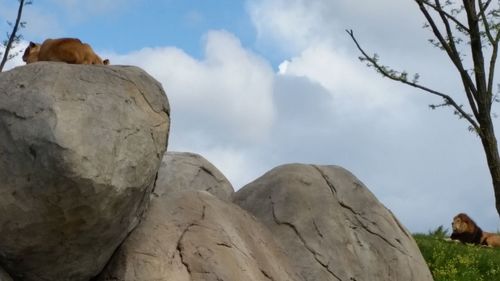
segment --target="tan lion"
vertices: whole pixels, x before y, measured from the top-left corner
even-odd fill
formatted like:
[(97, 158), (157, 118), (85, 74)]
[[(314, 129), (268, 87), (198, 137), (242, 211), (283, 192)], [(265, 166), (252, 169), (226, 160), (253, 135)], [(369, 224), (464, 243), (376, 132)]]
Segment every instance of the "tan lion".
[(492, 233), (487, 232), (483, 232), (481, 228), (465, 213), (460, 213), (454, 217), (452, 224), (453, 233), (450, 238), (454, 240), (457, 240), (463, 243), (470, 243), (478, 245), (483, 245), (493, 247), (500, 247), (500, 235)]
[(109, 65), (109, 60), (107, 59), (103, 61), (93, 50), (90, 45), (86, 44), (75, 38), (61, 38), (59, 39), (47, 39), (41, 44), (30, 42), (23, 55), (22, 60), (28, 64), (40, 61), (51, 61), (64, 62), (72, 64), (90, 64)]

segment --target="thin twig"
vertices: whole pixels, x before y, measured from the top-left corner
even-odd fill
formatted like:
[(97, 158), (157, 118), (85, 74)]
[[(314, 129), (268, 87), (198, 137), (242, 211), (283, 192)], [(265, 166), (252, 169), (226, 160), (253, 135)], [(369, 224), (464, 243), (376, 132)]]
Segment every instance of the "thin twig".
[(439, 13), (443, 13), (447, 18), (451, 20), (458, 26), (463, 30), (469, 33), (469, 29), (457, 19), (457, 18), (438, 7), (427, 1), (417, 0), (423, 2), (423, 4), (424, 4), (432, 8), (437, 12)]
[(379, 65), (375, 59), (367, 54), (362, 48), (355, 37), (352, 30), (345, 30), (350, 36), (365, 59), (373, 65), (377, 70), (380, 73), (385, 77), (422, 90), (431, 94), (441, 97), (459, 113), (461, 117), (465, 118), (472, 126), (475, 130), (479, 132), (480, 128), (476, 121), (471, 118), (453, 99), (452, 97), (443, 93), (433, 90), (429, 88), (396, 76), (392, 75), (385, 70), (381, 65)]
[(495, 38), (493, 36), (491, 32), (491, 27), (489, 23), (487, 18), (486, 13), (487, 8), (491, 2), (491, 0), (487, 1), (484, 5), (482, 0), (479, 0), (479, 7), (480, 9), (479, 16), (482, 20), (484, 26), (485, 32), (489, 41), (492, 46), (492, 52), (489, 65), (489, 70), (487, 91), (490, 101), (493, 97), (493, 88), (495, 68), (498, 51), (498, 45), (500, 37), (500, 32), (497, 31)]
[[(435, 5), (443, 23), (445, 27), (451, 53), (460, 60), (459, 65), (459, 72), (461, 75), (463, 77), (463, 75), (467, 76), (466, 79), (470, 78), (465, 71), (460, 71), (463, 70), (463, 65), (460, 59), (460, 54), (456, 46), (454, 36), (450, 25), (448, 19), (445, 15), (443, 8), (439, 0), (435, 0)], [(479, 114), (475, 100), (471, 92), (468, 87), (464, 87), (472, 111), (475, 117), (478, 118)], [(464, 82), (464, 86), (467, 86), (463, 78), (462, 80)]]
[(479, 112), (476, 104), (479, 97), (476, 87), (470, 76), (468, 74), (463, 65), (458, 51), (454, 51), (448, 43), (444, 38), (436, 24), (424, 5), (422, 0), (416, 0), (417, 4), (418, 4), (421, 11), (427, 20), (431, 27), (435, 36), (443, 46), (449, 57), (457, 69), (464, 85), (464, 89), (466, 93), (471, 109), (475, 117), (478, 118), (479, 116)]
[(7, 44), (5, 48), (4, 54), (2, 60), (0, 64), (0, 72), (3, 70), (4, 66), (7, 61), (9, 56), (9, 52), (16, 37), (16, 33), (18, 29), (20, 23), (25, 0), (19, 0), (20, 3), (15, 24), (11, 33)]
[(478, 16), (486, 10), (489, 6), (492, 0), (488, 0), (483, 6), (482, 8), (480, 5), (480, 11), (478, 15)]

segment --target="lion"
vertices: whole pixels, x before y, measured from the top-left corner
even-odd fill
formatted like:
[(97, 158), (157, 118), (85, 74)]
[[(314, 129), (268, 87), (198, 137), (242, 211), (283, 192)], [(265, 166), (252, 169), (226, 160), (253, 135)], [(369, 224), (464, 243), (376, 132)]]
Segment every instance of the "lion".
[(59, 39), (47, 39), (41, 44), (30, 42), (29, 46), (25, 50), (22, 59), (27, 64), (33, 63), (39, 61), (51, 61), (64, 62), (72, 64), (88, 64), (109, 65), (109, 59), (102, 60), (93, 50), (90, 45), (82, 42), (78, 39), (74, 38), (61, 38)]
[(482, 245), (492, 247), (500, 247), (500, 235), (483, 231), (468, 215), (464, 213), (460, 213), (454, 217), (452, 224), (453, 231), (450, 238), (454, 240), (457, 240), (463, 243), (470, 243), (478, 245)]

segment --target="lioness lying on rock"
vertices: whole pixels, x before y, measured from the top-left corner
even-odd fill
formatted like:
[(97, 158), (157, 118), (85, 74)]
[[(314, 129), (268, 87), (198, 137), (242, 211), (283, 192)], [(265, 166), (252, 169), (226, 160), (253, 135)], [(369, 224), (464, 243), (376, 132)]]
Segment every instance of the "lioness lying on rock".
[(500, 247), (500, 235), (492, 233), (487, 232), (483, 232), (481, 228), (477, 226), (475, 222), (465, 213), (460, 213), (454, 217), (452, 224), (453, 233), (452, 233), (450, 239), (457, 240), (463, 243), (470, 243), (479, 245), (483, 245), (493, 247)]
[(51, 61), (64, 62), (72, 64), (100, 64), (109, 65), (109, 59), (102, 60), (93, 50), (88, 44), (82, 42), (78, 39), (74, 38), (61, 38), (59, 39), (47, 39), (41, 44), (30, 42), (23, 55), (22, 60), (28, 64), (39, 61)]

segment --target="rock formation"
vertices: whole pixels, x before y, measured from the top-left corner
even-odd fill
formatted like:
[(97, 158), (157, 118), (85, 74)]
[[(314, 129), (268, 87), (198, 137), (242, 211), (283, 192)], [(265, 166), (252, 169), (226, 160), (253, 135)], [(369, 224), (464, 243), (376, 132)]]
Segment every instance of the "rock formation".
[(299, 271), (303, 279), (309, 281), (354, 281), (390, 281), (413, 280), (425, 281), (432, 280), (430, 272), (412, 236), (397, 220), (373, 195), (362, 183), (346, 170), (335, 166), (293, 165), (279, 166), (235, 193), (235, 203), (252, 213), (267, 226), (286, 251), (293, 264)]
[(100, 272), (116, 248), (136, 225), (146, 206), (167, 142), (169, 127), (169, 105), (161, 84), (137, 67), (73, 65), (60, 63), (36, 63), (0, 73), (0, 265), (7, 269), (15, 280), (32, 281), (45, 281), (88, 280)]
[(154, 192), (162, 197), (166, 193), (190, 190), (205, 190), (219, 198), (226, 201), (230, 201), (234, 191), (232, 185), (226, 178), (217, 168), (204, 158), (199, 155), (193, 153), (167, 152), (164, 156), (159, 172), (157, 182), (158, 188)]
[(250, 215), (235, 205), (219, 199), (205, 191), (192, 191), (168, 193), (164, 196), (153, 198), (145, 220), (135, 229), (115, 254), (110, 263), (97, 281), (142, 281), (147, 280), (170, 281), (212, 281), (227, 280), (250, 281), (297, 281), (301, 280), (290, 266), (288, 260), (267, 229)]
[(287, 260), (267, 229), (250, 215), (235, 205), (227, 201), (232, 193), (232, 186), (215, 167), (201, 156), (190, 153), (176, 153), (169, 152), (165, 156), (160, 169), (156, 187), (144, 220), (130, 235), (115, 254), (107, 267), (96, 281), (132, 281), (154, 280), (163, 281), (209, 281), (225, 280), (252, 281), (285, 280), (289, 281), (300, 280), (290, 267)]
[(201, 156), (190, 153), (165, 153), (170, 123), (168, 101), (160, 84), (137, 67), (76, 65), (42, 62), (16, 68), (0, 75), (0, 281), (270, 281), (398, 281), (402, 280), (431, 281), (432, 277), (411, 235), (359, 180), (341, 167), (294, 164), (278, 167), (236, 192), (221, 172)]

